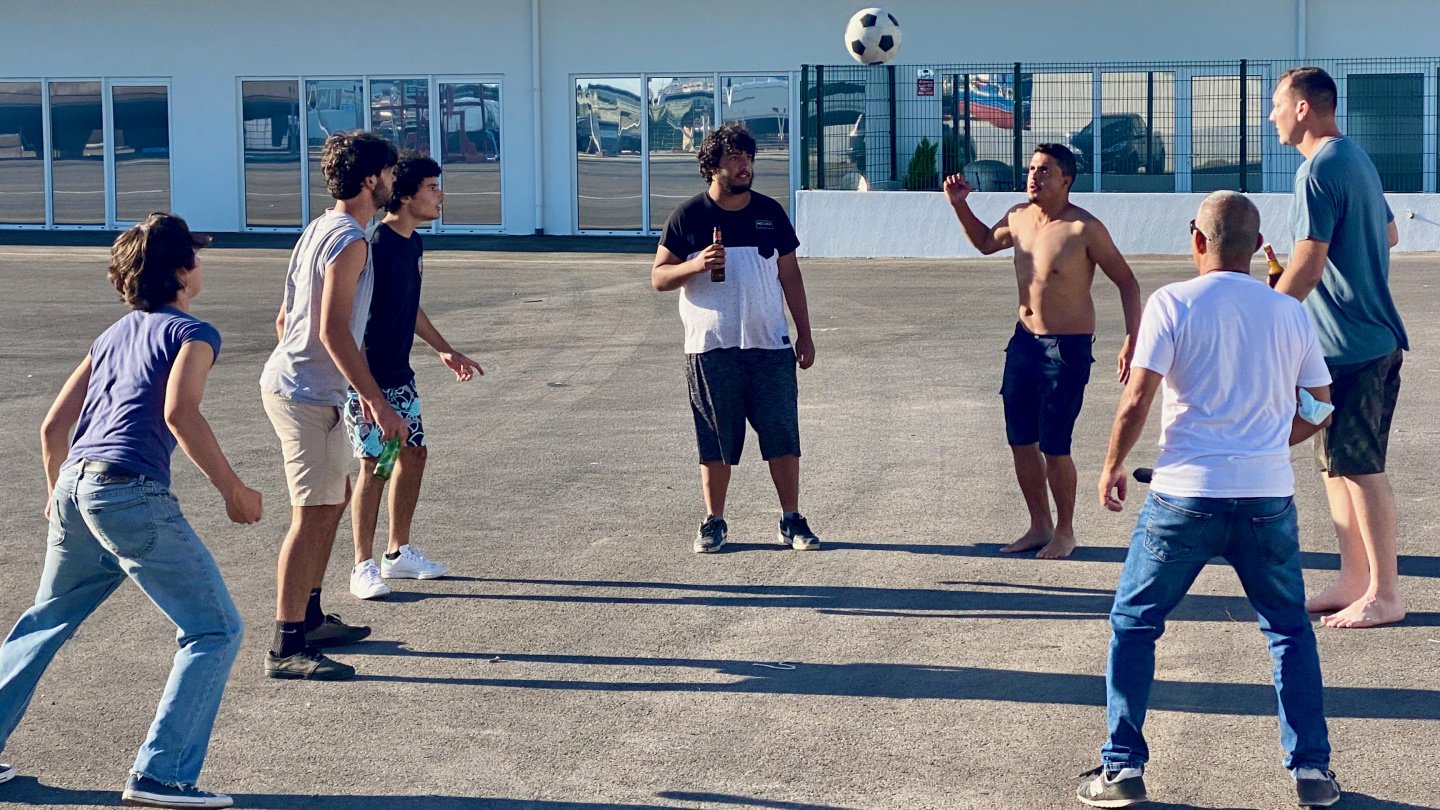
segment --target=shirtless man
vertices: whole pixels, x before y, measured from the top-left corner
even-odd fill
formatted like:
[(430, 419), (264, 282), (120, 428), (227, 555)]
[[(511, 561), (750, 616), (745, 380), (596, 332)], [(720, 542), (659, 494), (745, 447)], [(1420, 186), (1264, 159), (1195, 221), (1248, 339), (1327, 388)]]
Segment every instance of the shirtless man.
[[(1082, 406), (1084, 389), (1089, 380), (1096, 315), (1091, 293), (1096, 265), (1119, 288), (1126, 326), (1126, 337), (1118, 359), (1117, 377), (1123, 385), (1128, 379), (1142, 304), (1139, 286), (1101, 221), (1068, 201), (1076, 170), (1074, 154), (1062, 144), (1039, 144), (1028, 166), (1027, 202), (1012, 207), (992, 228), (978, 219), (966, 201), (973, 188), (962, 173), (947, 177), (943, 188), (969, 241), (985, 256), (1013, 247), (1019, 298), (1019, 322), (1008, 346), (1002, 388), (1008, 442), (1011, 446), (1017, 477), (1030, 514), (1030, 527), (1024, 535), (1000, 551), (1011, 554), (1039, 548), (1038, 558), (1050, 559), (1069, 557), (1075, 546), (1073, 523), (1077, 476), (1070, 453), (1072, 428)], [(1056, 504), (1053, 520), (1050, 508), (1051, 494)]]

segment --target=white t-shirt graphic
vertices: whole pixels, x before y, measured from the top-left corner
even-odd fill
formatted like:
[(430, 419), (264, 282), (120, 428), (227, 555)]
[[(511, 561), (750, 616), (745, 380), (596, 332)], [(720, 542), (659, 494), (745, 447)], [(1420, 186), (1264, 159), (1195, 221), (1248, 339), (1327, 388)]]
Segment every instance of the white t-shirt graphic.
[(1295, 488), (1288, 441), (1297, 405), (1297, 387), (1319, 387), (1332, 382), (1316, 335), (1300, 303), (1246, 274), (1215, 270), (1194, 279), (1164, 286), (1149, 298), (1142, 317), (1133, 365), (1164, 375), (1160, 452), (1151, 486), (1152, 491), (1175, 496), (1227, 498), (1292, 496)]

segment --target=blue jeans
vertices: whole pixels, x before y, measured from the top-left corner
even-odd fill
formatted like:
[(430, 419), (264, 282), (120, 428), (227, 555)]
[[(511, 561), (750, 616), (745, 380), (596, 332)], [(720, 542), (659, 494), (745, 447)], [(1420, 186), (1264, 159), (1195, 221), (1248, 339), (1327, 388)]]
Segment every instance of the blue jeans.
[(0, 649), (0, 748), (22, 719), (41, 676), (62, 645), (82, 622), (129, 577), (176, 626), (179, 648), (155, 718), (132, 771), (171, 785), (196, 784), (231, 666), (239, 650), (243, 624), (212, 557), (181, 514), (177, 501), (164, 485), (146, 478), (118, 479), (87, 471), (82, 477), (78, 465), (62, 471), (53, 495), (46, 559), (34, 605), (23, 614)]
[(1107, 672), (1107, 709), (1109, 740), (1101, 751), (1106, 768), (1143, 767), (1150, 755), (1141, 731), (1154, 677), (1154, 648), (1168, 617), (1212, 556), (1222, 556), (1235, 569), (1267, 639), (1274, 662), (1273, 677), (1279, 700), (1281, 742), (1287, 753), (1285, 768), (1327, 768), (1330, 754), (1317, 649), (1311, 623), (1304, 607), (1304, 586), (1300, 564), (1296, 510), (1291, 497), (1226, 499), (1173, 497), (1151, 491), (1140, 512), (1110, 616), (1113, 632)]

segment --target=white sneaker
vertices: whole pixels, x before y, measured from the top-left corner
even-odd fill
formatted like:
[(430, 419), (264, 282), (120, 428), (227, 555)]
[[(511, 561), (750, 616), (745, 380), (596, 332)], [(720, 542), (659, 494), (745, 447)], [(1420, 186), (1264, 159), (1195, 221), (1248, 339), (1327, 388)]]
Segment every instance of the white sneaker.
[(447, 566), (431, 561), (408, 544), (400, 547), (400, 556), (392, 561), (386, 555), (381, 558), (380, 575), (385, 578), (418, 579), (423, 580), (435, 579), (445, 575), (449, 570)]
[(371, 559), (358, 564), (352, 569), (350, 580), (350, 591), (356, 597), (363, 600), (383, 598), (391, 593), (389, 586), (382, 581), (380, 571), (376, 565), (375, 561)]

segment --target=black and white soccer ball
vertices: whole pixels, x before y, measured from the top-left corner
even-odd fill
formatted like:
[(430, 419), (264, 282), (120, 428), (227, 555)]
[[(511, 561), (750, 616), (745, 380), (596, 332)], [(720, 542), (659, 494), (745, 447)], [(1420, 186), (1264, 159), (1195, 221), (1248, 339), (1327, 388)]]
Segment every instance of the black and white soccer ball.
[(855, 60), (865, 64), (881, 64), (891, 61), (899, 52), (901, 44), (901, 29), (894, 15), (884, 8), (866, 8), (856, 13), (850, 20), (845, 33), (846, 49)]

